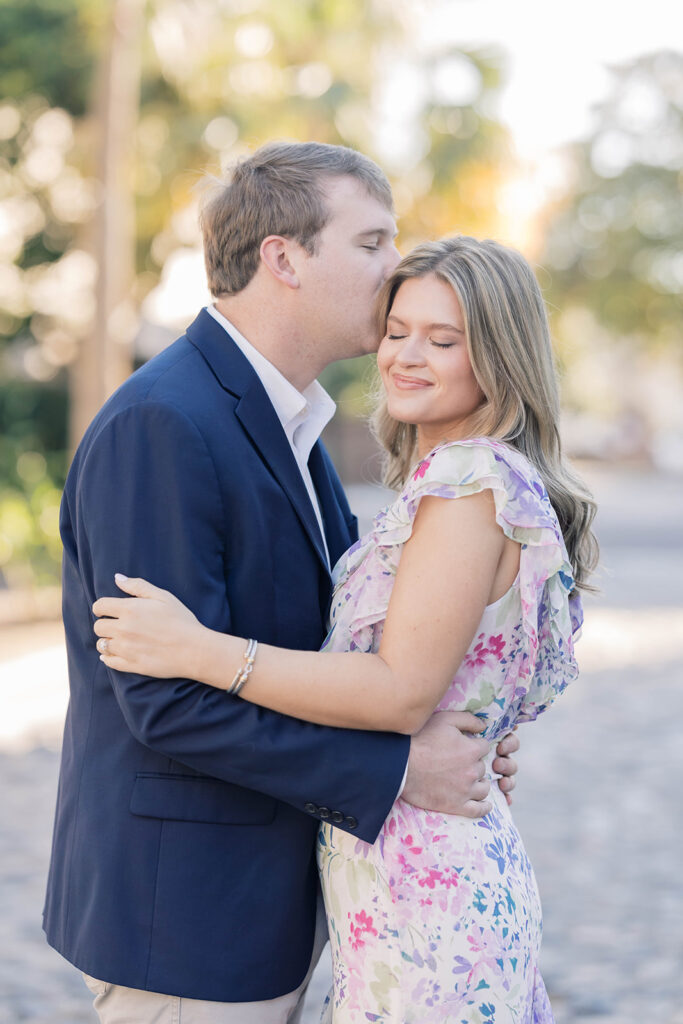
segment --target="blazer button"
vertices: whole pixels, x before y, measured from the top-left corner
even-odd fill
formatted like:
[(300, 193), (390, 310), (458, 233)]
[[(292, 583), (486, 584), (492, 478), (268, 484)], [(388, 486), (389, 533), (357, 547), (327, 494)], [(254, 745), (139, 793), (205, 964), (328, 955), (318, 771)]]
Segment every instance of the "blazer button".
[(345, 821), (346, 824), (349, 829), (352, 830), (356, 829), (358, 827), (358, 823), (356, 818), (352, 816), (346, 816)]
[(318, 808), (318, 813), (319, 817), (323, 820), (328, 820), (331, 815), (329, 808), (323, 806)]
[(307, 802), (304, 806), (305, 811), (310, 814), (317, 814), (319, 808), (315, 804), (311, 802)]
[(344, 822), (344, 816), (341, 812), (337, 811), (333, 811), (331, 817), (332, 822), (339, 824)]

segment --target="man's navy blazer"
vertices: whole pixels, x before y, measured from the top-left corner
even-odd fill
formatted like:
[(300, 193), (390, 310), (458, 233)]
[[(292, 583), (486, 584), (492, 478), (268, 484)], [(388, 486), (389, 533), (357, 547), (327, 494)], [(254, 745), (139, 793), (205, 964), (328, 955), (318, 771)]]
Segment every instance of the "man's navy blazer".
[[(319, 819), (331, 820), (369, 843), (374, 841), (400, 786), (408, 754), (409, 737), (318, 726), (274, 713), (188, 679), (159, 680), (111, 671), (98, 659), (91, 606), (97, 597), (117, 594), (114, 572), (143, 577), (179, 596), (206, 626), (294, 649), (317, 649), (324, 638), (331, 582), (315, 514), (282, 427), (253, 368), (219, 324), (203, 310), (185, 335), (131, 377), (106, 404), (86, 432), (69, 473), (60, 516), (64, 550), (63, 601), (71, 693), (66, 722), (45, 916), (47, 940), (80, 970), (110, 983), (198, 999), (230, 1002), (269, 999), (297, 988), (307, 971), (312, 949), (316, 895), (315, 842)], [(333, 563), (356, 538), (356, 526), (328, 456), (318, 442), (309, 459)], [(238, 667), (226, 664), (226, 680)]]

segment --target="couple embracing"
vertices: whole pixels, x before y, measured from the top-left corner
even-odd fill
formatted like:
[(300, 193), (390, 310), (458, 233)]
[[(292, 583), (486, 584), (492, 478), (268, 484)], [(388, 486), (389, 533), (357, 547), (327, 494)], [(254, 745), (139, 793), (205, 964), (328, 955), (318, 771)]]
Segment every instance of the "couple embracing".
[[(399, 262), (390, 186), (374, 162), (340, 146), (271, 143), (239, 164), (202, 207), (202, 226), (209, 286), (215, 299), (176, 342), (132, 376), (104, 406), (89, 428), (74, 459), (63, 498), (64, 602), (71, 694), (66, 724), (45, 918), (47, 940), (84, 974), (102, 1024), (269, 1024), (300, 1021), (306, 984), (329, 933), (335, 982), (323, 1015), (332, 1022), (546, 1024), (553, 1018), (538, 969), (541, 917), (534, 875), (510, 813), (517, 723), (536, 718), (577, 674), (572, 641), (581, 619), (579, 593), (595, 564), (591, 499), (560, 459), (557, 389), (544, 304), (531, 269), (513, 249), (461, 236), (420, 246)], [(383, 391), (374, 426), (387, 454), (387, 481), (398, 495), (362, 539), (319, 435), (335, 410), (316, 378), (330, 362), (376, 350)]]

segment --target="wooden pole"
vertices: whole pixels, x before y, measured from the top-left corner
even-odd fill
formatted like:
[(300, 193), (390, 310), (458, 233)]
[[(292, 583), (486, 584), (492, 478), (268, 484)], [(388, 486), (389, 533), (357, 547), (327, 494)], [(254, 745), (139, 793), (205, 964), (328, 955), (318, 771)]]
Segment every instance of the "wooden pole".
[(95, 311), (91, 332), (84, 338), (72, 377), (71, 406), (71, 447), (75, 449), (87, 425), (107, 398), (131, 373), (133, 361), (132, 345), (138, 326), (137, 311), (132, 300), (132, 288), (135, 277), (135, 211), (134, 202), (135, 134), (138, 115), (145, 0), (112, 0), (109, 24), (101, 61), (94, 106), (95, 134), (97, 139), (96, 174), (102, 191), (92, 225), (92, 248), (98, 272), (95, 294)]

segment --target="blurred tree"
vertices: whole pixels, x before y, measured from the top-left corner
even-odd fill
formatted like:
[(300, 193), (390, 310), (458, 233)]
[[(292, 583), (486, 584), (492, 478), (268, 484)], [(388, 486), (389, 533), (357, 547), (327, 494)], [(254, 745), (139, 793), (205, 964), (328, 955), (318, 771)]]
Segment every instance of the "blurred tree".
[[(446, 45), (424, 57), (414, 57), (415, 8), (403, 0), (205, 0), (146, 0), (144, 30), (129, 31), (127, 45), (121, 38), (123, 7), (140, 16), (143, 0), (0, 0), (0, 378), (8, 417), (17, 408), (37, 408), (48, 393), (58, 399), (40, 406), (53, 418), (51, 430), (29, 430), (23, 413), (0, 455), (0, 504), (12, 502), (15, 537), (0, 545), (0, 567), (18, 556), (37, 568), (45, 563), (34, 528), (38, 513), (30, 501), (39, 466), (55, 489), (61, 485), (65, 468), (65, 390), (71, 378), (72, 444), (116, 380), (96, 357), (98, 341), (116, 335), (127, 342), (141, 307), (168, 326), (182, 327), (193, 310), (179, 301), (188, 287), (186, 268), (198, 250), (196, 187), (206, 168), (216, 172), (268, 138), (316, 139), (358, 147), (380, 161), (394, 181), (404, 249), (418, 239), (456, 230), (495, 231), (496, 193), (506, 155), (506, 137), (490, 113), (500, 74), (497, 55), (466, 54)], [(111, 105), (92, 103), (96, 67), (111, 68), (109, 96), (116, 100), (126, 93), (127, 127), (119, 128), (118, 197), (97, 156), (101, 139), (112, 139)], [(342, 399), (342, 409), (356, 411), (367, 363), (359, 362), (335, 369), (327, 382)], [(132, 282), (127, 301), (112, 272), (122, 268)], [(135, 213), (111, 213), (127, 191)], [(143, 325), (139, 351), (151, 352), (149, 325)], [(134, 267), (125, 271), (127, 246), (134, 245)], [(140, 73), (138, 116), (130, 118)], [(26, 529), (15, 526), (22, 501)], [(28, 452), (44, 458), (20, 464), (19, 460)], [(110, 248), (114, 231), (120, 233), (116, 253)], [(152, 290), (159, 301), (142, 306)]]
[(629, 336), (639, 348), (681, 351), (681, 288), (683, 284), (683, 205), (681, 201), (681, 171), (683, 152), (683, 54), (672, 51), (650, 55), (614, 69), (611, 95), (597, 108), (593, 135), (569, 151), (569, 186), (565, 194), (549, 212), (545, 249), (538, 259), (553, 272), (547, 296), (560, 308), (579, 306), (590, 310), (600, 326), (615, 336)]
[(680, 171), (683, 154), (683, 55), (672, 51), (649, 55), (612, 69), (612, 91), (595, 110), (594, 128), (589, 137), (566, 152), (564, 193), (546, 210), (545, 244), (537, 259), (550, 273), (544, 276), (546, 296), (555, 309), (553, 327), (563, 365), (563, 395), (566, 411), (565, 436), (574, 452), (606, 458), (634, 458), (651, 461), (663, 469), (683, 471), (683, 407), (680, 400), (683, 377), (680, 294), (683, 281), (683, 212)]
[(79, 230), (94, 208), (94, 190), (85, 173), (86, 140), (77, 131), (87, 107), (101, 5), (95, 1), (64, 4), (57, 0), (5, 0), (0, 5), (0, 304), (0, 585), (24, 585), (55, 581), (60, 554), (57, 514), (66, 465), (67, 431), (66, 365), (75, 357), (80, 330), (87, 319), (92, 263), (76, 243)]
[(101, 197), (94, 213), (91, 249), (97, 266), (93, 323), (89, 331), (89, 343), (81, 346), (80, 356), (72, 364), (70, 434), (74, 448), (95, 413), (108, 397), (131, 374), (133, 367), (133, 343), (138, 327), (138, 316), (131, 297), (135, 275), (134, 153), (130, 150), (130, 140), (137, 128), (144, 0), (112, 0), (102, 49), (94, 107), (94, 120), (97, 127), (97, 155), (95, 174), (101, 186)]

